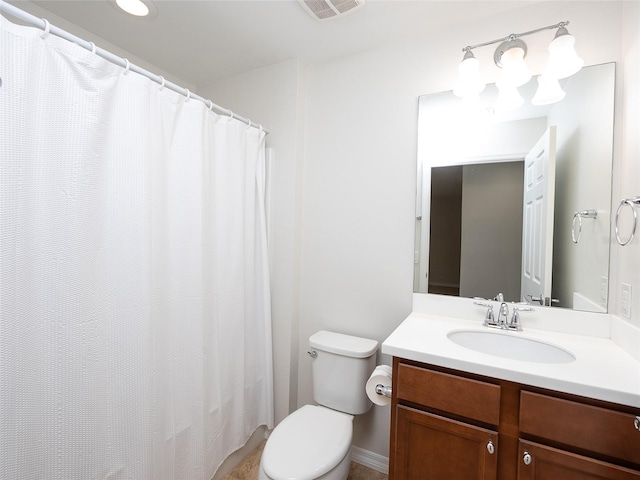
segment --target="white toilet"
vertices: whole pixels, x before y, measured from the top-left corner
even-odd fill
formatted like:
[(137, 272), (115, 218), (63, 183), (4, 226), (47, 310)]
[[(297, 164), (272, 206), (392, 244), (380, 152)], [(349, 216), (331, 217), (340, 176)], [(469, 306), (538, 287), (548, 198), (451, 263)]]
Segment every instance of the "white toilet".
[(351, 445), (353, 430), (353, 416), (367, 412), (372, 404), (365, 391), (366, 382), (374, 369), (378, 341), (325, 331), (319, 331), (310, 337), (314, 399), (319, 405), (305, 405), (285, 418), (274, 430), (267, 441), (261, 458), (259, 480), (344, 480), (348, 477), (351, 460)]

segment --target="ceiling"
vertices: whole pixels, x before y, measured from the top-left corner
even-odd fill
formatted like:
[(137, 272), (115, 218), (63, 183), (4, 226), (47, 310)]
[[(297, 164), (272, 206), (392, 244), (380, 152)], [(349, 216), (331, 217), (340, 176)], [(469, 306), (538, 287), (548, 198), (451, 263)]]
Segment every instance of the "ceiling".
[(362, 8), (337, 18), (321, 21), (312, 18), (296, 0), (156, 0), (157, 16), (152, 19), (140, 19), (121, 12), (112, 2), (104, 0), (10, 0), (12, 4), (27, 11), (35, 4), (193, 85), (200, 86), (256, 68), (292, 59), (299, 59), (310, 64), (322, 62), (405, 39), (428, 35), (462, 22), (469, 22), (514, 9), (531, 2), (511, 0), (492, 1), (368, 0)]

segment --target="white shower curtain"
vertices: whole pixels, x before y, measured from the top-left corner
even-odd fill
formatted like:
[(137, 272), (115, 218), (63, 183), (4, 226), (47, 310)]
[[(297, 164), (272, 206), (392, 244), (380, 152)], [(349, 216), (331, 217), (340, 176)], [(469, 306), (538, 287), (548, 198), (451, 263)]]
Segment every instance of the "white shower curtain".
[(7, 479), (86, 480), (90, 479), (209, 480), (226, 456), (241, 446), (259, 425), (273, 425), (273, 401), (269, 289), (263, 190), (264, 132), (209, 111), (203, 103), (180, 96), (139, 75), (112, 64), (74, 44), (29, 27), (18, 26), (0, 17), (0, 362), (0, 478)]

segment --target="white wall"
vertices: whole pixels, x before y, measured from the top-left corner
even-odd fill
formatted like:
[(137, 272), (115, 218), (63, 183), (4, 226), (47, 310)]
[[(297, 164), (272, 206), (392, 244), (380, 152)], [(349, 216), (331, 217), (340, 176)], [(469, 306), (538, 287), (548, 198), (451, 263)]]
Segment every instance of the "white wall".
[[(288, 396), (280, 391), (277, 411), (282, 412), (289, 405), (312, 402), (310, 363), (306, 353), (308, 336), (321, 328), (382, 340), (411, 312), (412, 289), (416, 146), (417, 96), (452, 89), (463, 46), (570, 19), (570, 31), (577, 39), (577, 48), (588, 65), (624, 60), (623, 80), (618, 81), (619, 97), (616, 124), (615, 182), (614, 197), (640, 194), (638, 168), (638, 3), (600, 2), (541, 2), (516, 11), (444, 31), (438, 35), (394, 44), (380, 49), (309, 67), (306, 76), (301, 74), (300, 67), (276, 66), (218, 83), (204, 90), (217, 102), (265, 124), (271, 130), (270, 141), (277, 145), (275, 180), (282, 188), (275, 203), (280, 204), (281, 212), (274, 206), (274, 220), (286, 223), (286, 228), (273, 229), (274, 261), (274, 313), (279, 304), (282, 312), (274, 315), (274, 342), (286, 351), (275, 369), (283, 384), (287, 373), (280, 371), (289, 353), (293, 363), (287, 375), (296, 376), (296, 341), (299, 341), (297, 378), (290, 378)], [(388, 455), (389, 408), (374, 407), (370, 413), (356, 420), (355, 445), (384, 456)], [(614, 250), (611, 280), (612, 293), (621, 280), (631, 282), (639, 299), (638, 247)], [(546, 47), (554, 32), (527, 37), (529, 62), (535, 73), (540, 73), (546, 59)], [(489, 46), (477, 55), (489, 80), (495, 80), (497, 71), (492, 64), (493, 49)], [(305, 103), (298, 94), (303, 90), (306, 97), (305, 123), (298, 123), (301, 106)], [(295, 131), (304, 127), (304, 166), (302, 170), (301, 136)], [(612, 294), (610, 311), (619, 313), (619, 299)], [(640, 324), (640, 308), (635, 302), (633, 323)], [(297, 94), (281, 90), (284, 85)]]

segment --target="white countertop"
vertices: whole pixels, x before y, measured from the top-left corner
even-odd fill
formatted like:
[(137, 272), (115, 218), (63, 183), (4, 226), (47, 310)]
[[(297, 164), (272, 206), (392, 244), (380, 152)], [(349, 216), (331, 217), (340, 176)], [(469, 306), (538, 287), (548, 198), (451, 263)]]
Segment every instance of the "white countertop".
[(640, 362), (608, 338), (532, 329), (523, 325), (523, 332), (499, 332), (509, 335), (515, 335), (551, 344), (571, 352), (576, 358), (574, 362), (552, 364), (513, 360), (479, 352), (457, 345), (447, 338), (447, 334), (453, 330), (499, 331), (482, 326), (482, 314), (472, 321), (462, 319), (422, 313), (411, 313), (382, 344), (382, 353), (421, 362), (553, 390), (640, 408)]

